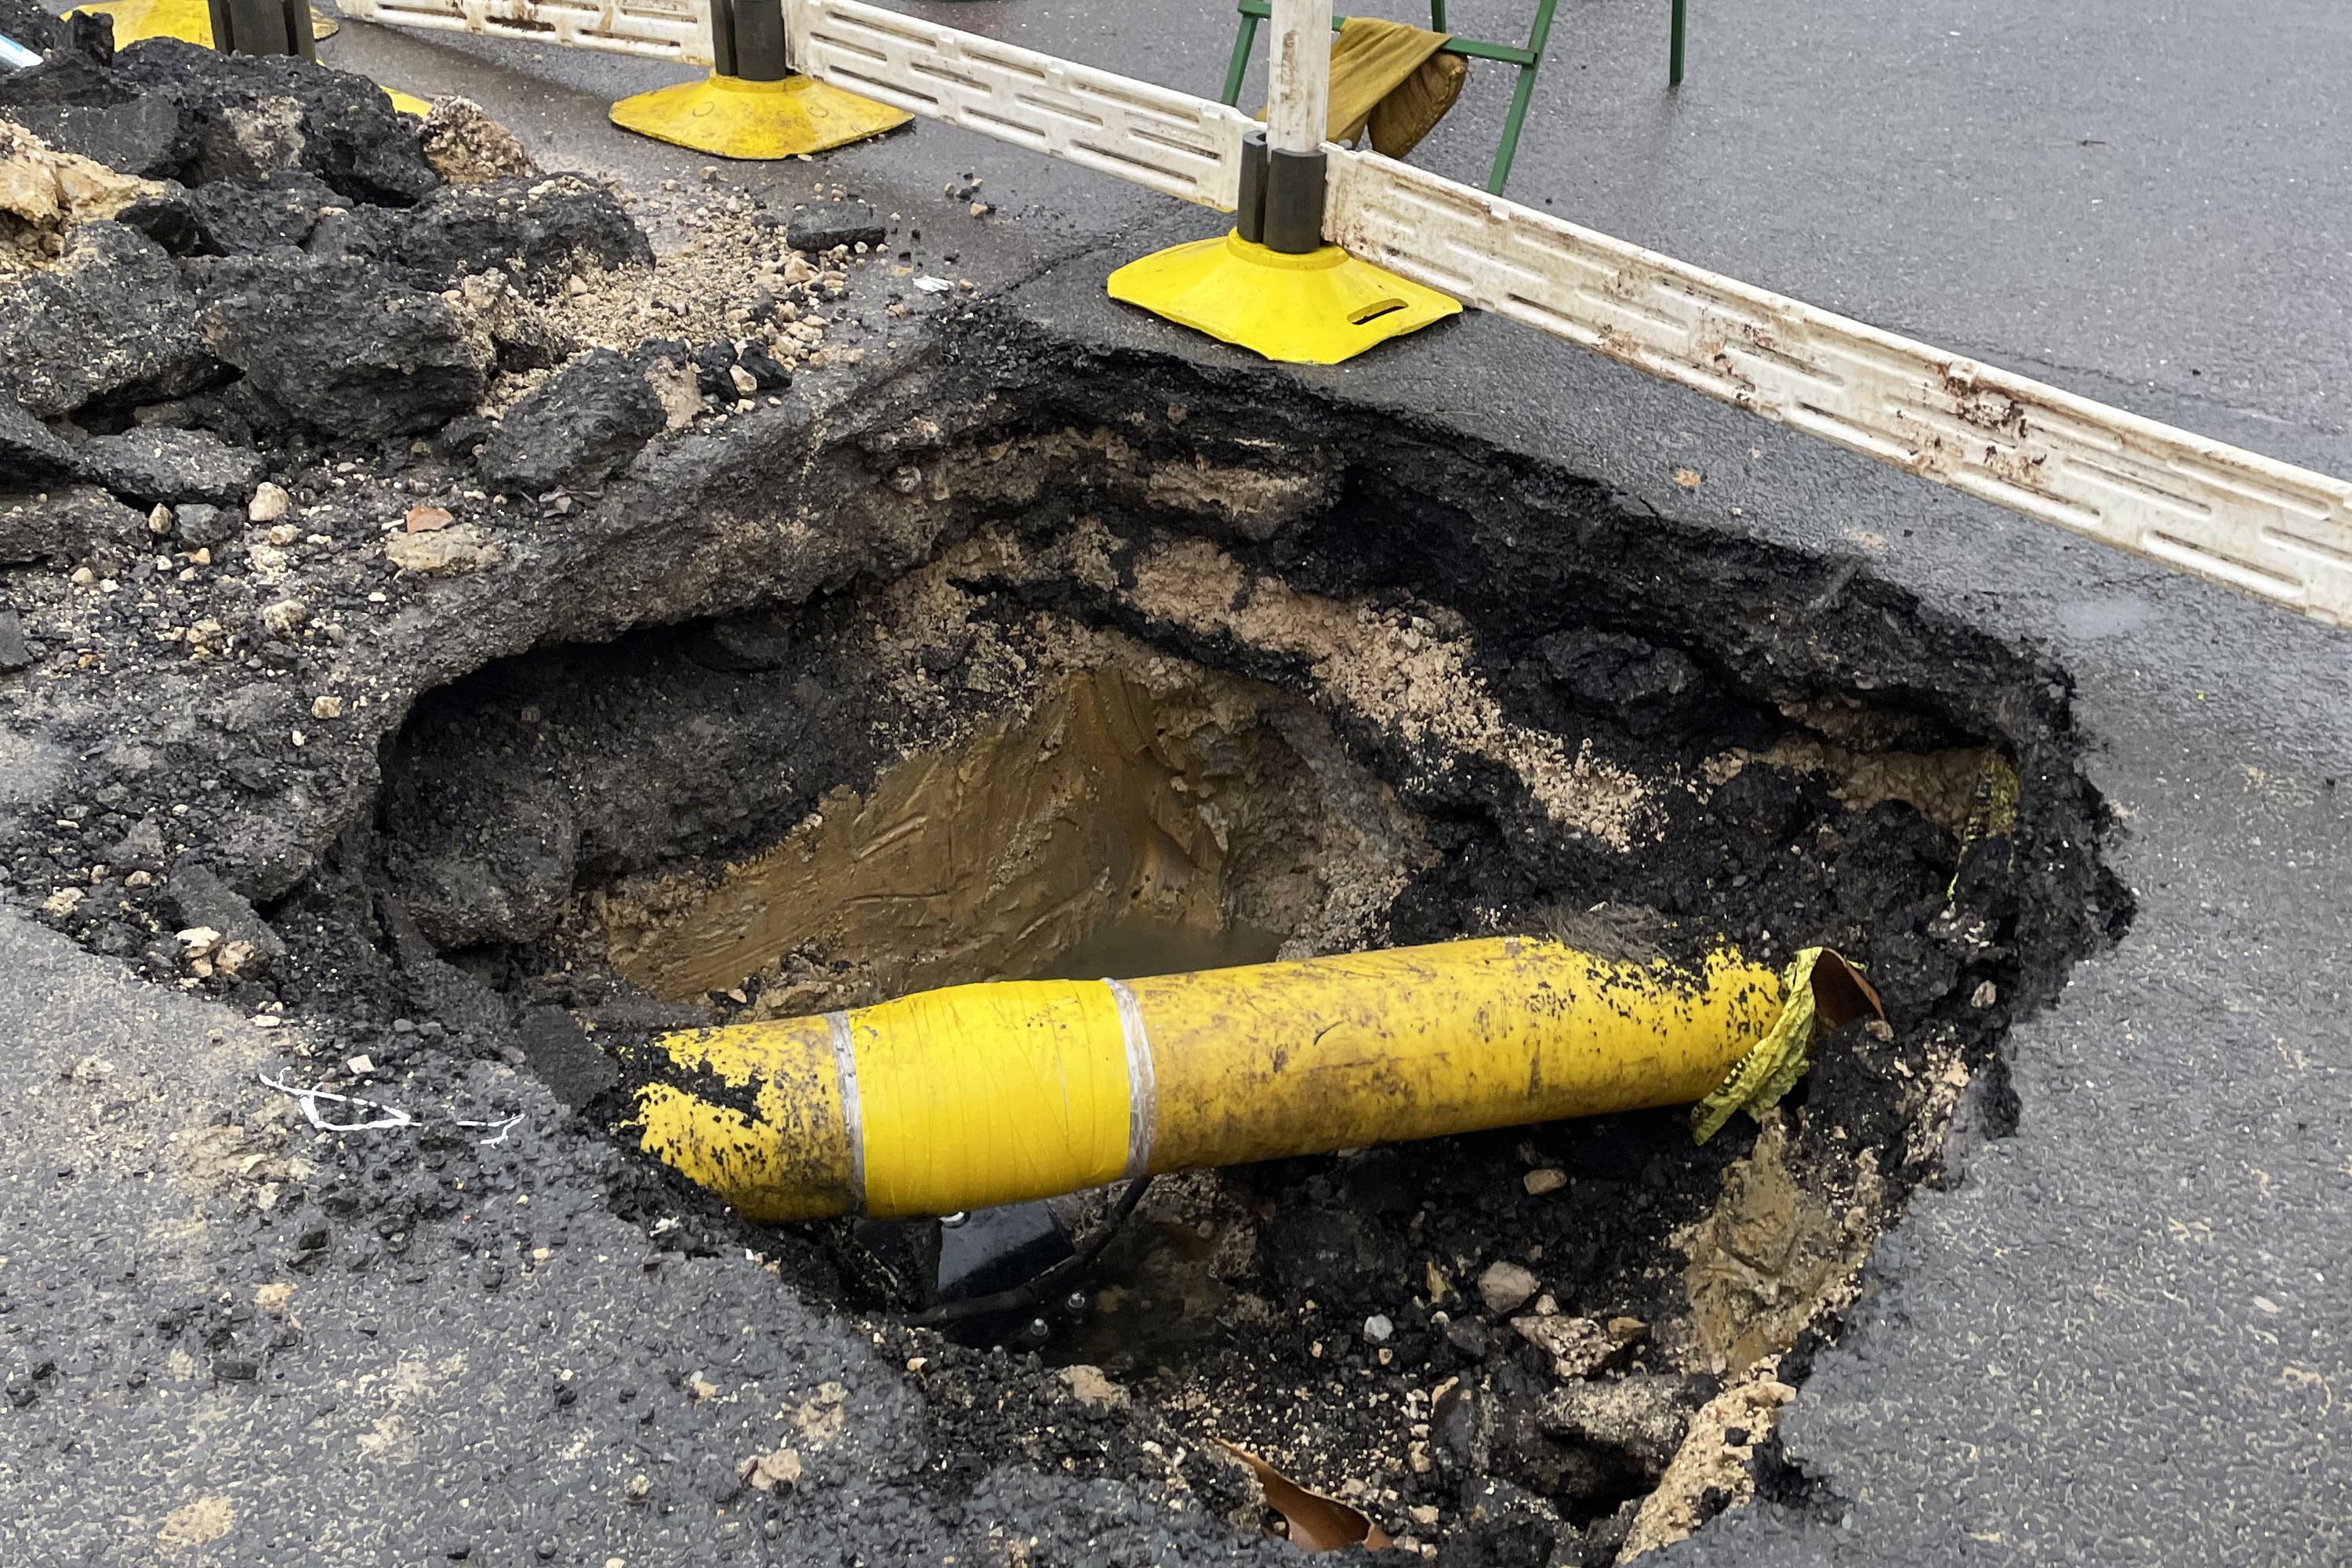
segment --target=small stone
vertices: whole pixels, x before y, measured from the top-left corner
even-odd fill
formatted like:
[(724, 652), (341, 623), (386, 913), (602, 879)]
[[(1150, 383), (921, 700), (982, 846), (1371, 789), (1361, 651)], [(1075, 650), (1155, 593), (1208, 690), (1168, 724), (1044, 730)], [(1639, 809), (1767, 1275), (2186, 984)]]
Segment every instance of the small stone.
[(796, 1451), (786, 1446), (768, 1454), (757, 1455), (740, 1461), (736, 1468), (738, 1478), (757, 1491), (772, 1492), (779, 1485), (789, 1486), (797, 1483), (803, 1473), (802, 1462)]
[(226, 506), (242, 501), (251, 491), (264, 468), (263, 459), (256, 451), (232, 446), (209, 431), (150, 426), (135, 427), (120, 435), (93, 437), (79, 451), (80, 463), (108, 489), (130, 501), (150, 503), (199, 501)]
[(175, 507), (176, 534), (183, 546), (204, 556), (205, 562), (209, 563), (209, 548), (226, 543), (241, 531), (244, 519), (236, 509), (223, 509), (207, 503), (187, 502)]
[(685, 371), (686, 386), (670, 385), (670, 376), (638, 366), (606, 349), (585, 353), (510, 409), (479, 454), (483, 479), (492, 488), (530, 496), (597, 486), (627, 465), (649, 440), (676, 423), (666, 395), (699, 407), (693, 370)]
[(478, 105), (463, 97), (454, 96), (435, 100), (418, 135), (424, 158), (445, 181), (453, 184), (476, 184), (507, 177), (535, 176), (541, 171), (519, 140)]
[(367, 1076), (375, 1070), (371, 1058), (363, 1054), (359, 1054), (347, 1058), (345, 1064), (346, 1069), (355, 1076)]
[(1616, 1451), (1654, 1477), (1673, 1459), (1691, 1425), (1692, 1412), (1701, 1401), (1698, 1385), (1681, 1377), (1634, 1373), (1620, 1379), (1597, 1382), (1570, 1382), (1545, 1397), (1536, 1414), (1537, 1424), (1553, 1436)]
[(272, 546), (283, 549), (293, 545), (301, 538), (301, 531), (294, 525), (281, 523), (268, 528), (266, 536)]
[(1998, 989), (1993, 982), (1988, 980), (1979, 984), (1970, 995), (1970, 1005), (1979, 1010), (1990, 1008), (1998, 1000)]
[(329, 720), (341, 718), (343, 709), (342, 698), (331, 694), (316, 697), (310, 707), (313, 719)]
[(1392, 1321), (1384, 1314), (1372, 1314), (1366, 1319), (1363, 1327), (1363, 1334), (1366, 1340), (1375, 1344), (1384, 1344), (1392, 1337), (1394, 1331)]
[(1556, 1168), (1546, 1167), (1528, 1171), (1523, 1178), (1523, 1186), (1529, 1195), (1541, 1195), (1560, 1190), (1568, 1184), (1565, 1173)]
[(310, 619), (310, 606), (299, 599), (288, 598), (266, 605), (260, 612), (260, 619), (265, 628), (274, 636), (282, 638), (291, 637)]
[[(51, 431), (10, 397), (0, 393), (0, 485), (10, 489), (47, 484), (68, 478), (79, 467), (72, 451)], [(0, 194), (10, 189), (5, 173), (0, 171)]]
[(821, 253), (841, 247), (864, 243), (879, 246), (887, 237), (886, 228), (868, 204), (853, 198), (809, 203), (794, 211), (786, 223), (786, 243), (793, 251)]
[(459, 524), (436, 532), (394, 534), (384, 544), (385, 556), (396, 566), (428, 576), (454, 575), (489, 566), (502, 558), (500, 549), (478, 525)]
[(454, 521), (453, 514), (440, 507), (421, 503), (409, 508), (404, 519), (404, 532), (413, 533), (435, 531), (449, 527)]
[(728, 375), (740, 396), (746, 399), (752, 397), (759, 390), (759, 381), (740, 363), (729, 367)]
[(1520, 1265), (1507, 1261), (1497, 1261), (1487, 1268), (1479, 1277), (1477, 1289), (1482, 1300), (1489, 1311), (1498, 1316), (1506, 1315), (1515, 1310), (1535, 1295), (1540, 1282), (1532, 1272)]
[(41, 906), (44, 913), (55, 919), (69, 918), (83, 901), (85, 895), (81, 889), (68, 887), (57, 889), (47, 898)]
[(152, 510), (148, 517), (147, 524), (150, 533), (161, 537), (168, 534), (173, 531), (174, 520), (171, 507), (159, 502)]
[(1124, 1408), (1129, 1403), (1128, 1393), (1094, 1365), (1077, 1363), (1062, 1369), (1061, 1377), (1082, 1404), (1099, 1408)]
[(176, 934), (183, 958), (191, 961), (206, 958), (219, 947), (223, 939), (220, 931), (207, 926), (195, 926), (179, 931)]
[(0, 611), (0, 671), (13, 671), (28, 668), (34, 660), (24, 635), (20, 611), (11, 608)]
[(247, 508), (247, 516), (254, 523), (264, 524), (276, 522), (286, 515), (291, 505), (291, 497), (286, 489), (275, 483), (265, 481), (256, 489)]
[(259, 952), (253, 943), (242, 941), (229, 941), (223, 943), (213, 962), (217, 972), (231, 978), (236, 978), (252, 968)]
[(1604, 1363), (1623, 1347), (1599, 1324), (1589, 1318), (1555, 1315), (1521, 1316), (1511, 1320), (1511, 1325), (1522, 1337), (1552, 1357), (1554, 1375), (1563, 1380), (1580, 1378)]
[(630, 1502), (642, 1504), (648, 1500), (652, 1491), (652, 1483), (647, 1476), (641, 1472), (631, 1477), (625, 1486), (625, 1494)]

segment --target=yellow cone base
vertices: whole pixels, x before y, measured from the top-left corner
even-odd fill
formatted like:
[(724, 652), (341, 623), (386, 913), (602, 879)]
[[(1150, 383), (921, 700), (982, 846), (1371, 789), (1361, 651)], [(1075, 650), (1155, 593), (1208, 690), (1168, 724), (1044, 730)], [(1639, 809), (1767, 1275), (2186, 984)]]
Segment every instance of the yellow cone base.
[(425, 119), (430, 112), (431, 105), (427, 100), (394, 89), (386, 88), (383, 89), (397, 112), (419, 119)]
[(755, 81), (713, 74), (704, 81), (682, 84), (620, 100), (609, 112), (614, 124), (656, 140), (733, 160), (772, 160), (824, 151), (885, 132), (910, 122), (910, 114), (794, 74), (777, 81)]
[(1384, 341), (1408, 333), (1462, 310), (1458, 301), (1328, 246), (1303, 256), (1280, 253), (1231, 235), (1193, 242), (1139, 258), (1114, 271), (1107, 281), (1109, 296), (1280, 363), (1329, 364), (1341, 363)]
[[(68, 14), (107, 15), (114, 19), (113, 40), (119, 48), (149, 37), (173, 37), (205, 47), (215, 47), (207, 0), (101, 0), (98, 3), (75, 6)], [(339, 30), (339, 21), (312, 10), (313, 38), (325, 39)]]
[(105, 0), (101, 3), (76, 6), (68, 14), (104, 15), (112, 17), (114, 41), (118, 48), (149, 37), (172, 37), (206, 47), (214, 47), (209, 8), (205, 0)]

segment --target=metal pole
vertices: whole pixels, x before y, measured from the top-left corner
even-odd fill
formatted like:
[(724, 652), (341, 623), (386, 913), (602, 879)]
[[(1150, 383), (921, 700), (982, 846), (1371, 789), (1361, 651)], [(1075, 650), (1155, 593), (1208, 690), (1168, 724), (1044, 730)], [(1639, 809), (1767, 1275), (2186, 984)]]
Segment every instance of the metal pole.
[(1684, 77), (1686, 0), (1671, 0), (1669, 87), (1678, 87)]
[(1328, 120), (1332, 10), (1332, 0), (1273, 0), (1269, 73), (1268, 139), (1273, 151), (1304, 153), (1317, 153), (1325, 140)]

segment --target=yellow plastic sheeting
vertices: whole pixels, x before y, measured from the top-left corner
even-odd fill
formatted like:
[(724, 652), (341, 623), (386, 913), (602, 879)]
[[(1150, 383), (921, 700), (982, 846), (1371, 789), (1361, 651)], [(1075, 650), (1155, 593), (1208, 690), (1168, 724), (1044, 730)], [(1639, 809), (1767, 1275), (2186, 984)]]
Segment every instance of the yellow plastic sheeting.
[(1402, 160), (1431, 132), (1458, 99), (1467, 76), (1467, 62), (1460, 57), (1439, 52), (1451, 36), (1378, 18), (1350, 17), (1343, 23), (1332, 47), (1327, 139), (1345, 143), (1368, 130), (1375, 151)]
[(885, 132), (910, 122), (911, 114), (795, 74), (772, 81), (757, 81), (713, 73), (703, 81), (685, 83), (625, 99), (611, 107), (611, 122), (651, 138), (719, 156), (742, 160), (772, 160), (823, 151)]
[[(807, 1218), (858, 1207), (881, 1218), (950, 1212), (1078, 1191), (1133, 1173), (1212, 1166), (1698, 1100), (1732, 1078), (1722, 1115), (1782, 1091), (1801, 1070), (1815, 1016), (1843, 1023), (1876, 1005), (1841, 960), (1812, 949), (1783, 974), (1721, 948), (1693, 968), (1603, 959), (1547, 938), (1513, 936), (1132, 981), (1130, 1014), (1109, 982), (1016, 982), (952, 987), (837, 1016), (676, 1035), (659, 1043), (676, 1065), (711, 1081), (698, 1095), (665, 1080), (639, 1095), (643, 1146), (758, 1219)], [(845, 1033), (854, 1067), (845, 1098), (831, 1065)], [(862, 1150), (863, 1205), (854, 1189)]]
[(1115, 270), (1107, 281), (1109, 296), (1280, 363), (1332, 364), (1343, 362), (1388, 339), (1402, 335), (1462, 310), (1458, 301), (1328, 246), (1301, 256), (1280, 253), (1232, 234), (1192, 242), (1139, 258)]

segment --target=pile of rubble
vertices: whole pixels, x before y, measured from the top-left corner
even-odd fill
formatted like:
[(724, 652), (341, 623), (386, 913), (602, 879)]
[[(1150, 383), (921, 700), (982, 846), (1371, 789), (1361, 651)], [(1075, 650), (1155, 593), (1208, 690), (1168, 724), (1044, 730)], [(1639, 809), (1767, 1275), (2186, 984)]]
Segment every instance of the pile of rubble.
[[(0, 816), (0, 884), (90, 947), (142, 960), (150, 972), (265, 1004), (273, 942), (246, 901), (276, 899), (318, 847), (224, 846), (264, 801), (344, 796), (373, 771), (379, 723), (394, 722), (434, 634), (405, 614), (434, 584), (578, 546), (606, 487), (677, 442), (757, 413), (788, 422), (793, 375), (864, 357), (846, 339), (886, 332), (909, 308), (851, 292), (852, 272), (887, 237), (870, 208), (827, 189), (787, 213), (717, 184), (632, 195), (580, 174), (541, 172), (513, 137), (465, 100), (443, 100), (424, 122), (398, 112), (376, 83), (297, 59), (225, 56), (165, 38), (115, 50), (104, 18), (53, 19), (26, 0), (0, 0), (0, 31), (43, 52), (41, 64), (0, 78), (0, 709), (16, 735)], [(137, 692), (147, 731), (124, 733), (124, 694)]]

